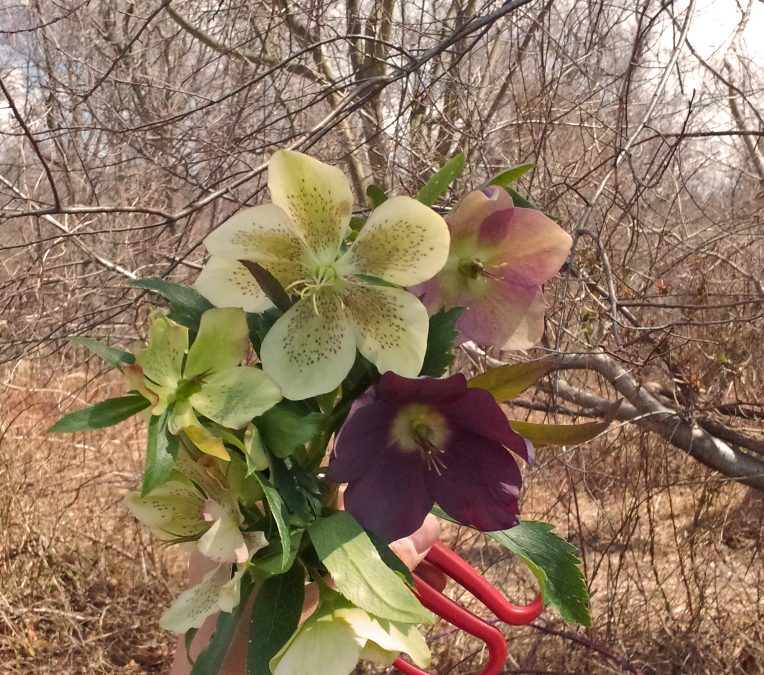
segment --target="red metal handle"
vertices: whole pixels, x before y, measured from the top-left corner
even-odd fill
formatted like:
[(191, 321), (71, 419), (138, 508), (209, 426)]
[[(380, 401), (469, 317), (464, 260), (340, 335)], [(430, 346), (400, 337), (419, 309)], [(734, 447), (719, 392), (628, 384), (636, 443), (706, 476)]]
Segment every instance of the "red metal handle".
[[(530, 623), (538, 617), (543, 609), (542, 597), (538, 595), (528, 606), (518, 606), (508, 602), (492, 585), (458, 555), (440, 542), (436, 542), (426, 557), (427, 561), (456, 581), (477, 598), (501, 620), (512, 625), (520, 625)], [(489, 654), (488, 660), (480, 675), (498, 675), (506, 661), (507, 649), (504, 637), (500, 631), (443, 595), (414, 573), (416, 584), (416, 592), (423, 605), (454, 625), (485, 641)], [(422, 670), (399, 657), (394, 664), (397, 669), (405, 675), (431, 675), (426, 671)]]

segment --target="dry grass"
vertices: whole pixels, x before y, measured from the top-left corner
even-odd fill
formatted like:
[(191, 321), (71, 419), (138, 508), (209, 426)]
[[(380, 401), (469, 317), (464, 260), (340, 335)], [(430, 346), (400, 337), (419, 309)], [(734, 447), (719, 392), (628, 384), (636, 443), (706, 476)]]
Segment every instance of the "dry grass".
[[(594, 627), (586, 631), (564, 626), (550, 611), (533, 627), (506, 629), (510, 650), (507, 673), (764, 673), (764, 564), (764, 499), (738, 486), (725, 483), (670, 450), (634, 433), (616, 430), (595, 444), (566, 451), (544, 450), (527, 483), (525, 516), (557, 523), (559, 532), (581, 546), (593, 595)], [(158, 549), (120, 506), (120, 498), (137, 484), (143, 444), (141, 425), (129, 422), (100, 434), (53, 437), (43, 431), (65, 407), (83, 405), (120, 391), (118, 379), (97, 370), (93, 362), (74, 364), (73, 376), (48, 361), (49, 373), (43, 381), (40, 364), (19, 363), (2, 374), (3, 401), (0, 419), (0, 671), (4, 673), (145, 673), (168, 670), (173, 639), (156, 626), (159, 615), (183, 580), (180, 554)], [(532, 591), (529, 575), (509, 555), (463, 529), (449, 533), (463, 554), (515, 600), (528, 600)], [(478, 643), (438, 625), (430, 633), (440, 675), (478, 672), (483, 656)]]

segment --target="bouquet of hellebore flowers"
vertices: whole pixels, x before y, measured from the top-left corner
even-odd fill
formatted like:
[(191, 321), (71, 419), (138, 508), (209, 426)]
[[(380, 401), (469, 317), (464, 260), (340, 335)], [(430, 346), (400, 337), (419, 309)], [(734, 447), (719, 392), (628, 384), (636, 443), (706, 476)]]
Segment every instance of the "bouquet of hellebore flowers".
[[(531, 165), (508, 170), (464, 198), (443, 218), (430, 208), (464, 166), (464, 156), (455, 157), (431, 178), (416, 198), (390, 197), (374, 186), (367, 192), (374, 208), (366, 220), (352, 216), (353, 199), (347, 178), (337, 169), (298, 152), (280, 150), (270, 159), (268, 183), (273, 202), (239, 211), (205, 238), (209, 257), (192, 290), (157, 278), (138, 281), (135, 286), (156, 291), (169, 299), (170, 312), (150, 318), (147, 345), (130, 354), (88, 338), (73, 338), (121, 371), (128, 394), (64, 416), (50, 430), (64, 433), (105, 427), (140, 413), (148, 423), (146, 462), (141, 490), (126, 497), (125, 504), (163, 543), (185, 543), (210, 561), (210, 570), (163, 613), (161, 626), (191, 638), (208, 617), (220, 612), (213, 638), (194, 664), (192, 673), (218, 673), (244, 606), (251, 600), (248, 675), (319, 673), (345, 675), (364, 657), (388, 665), (403, 651), (421, 668), (429, 665), (429, 647), (415, 626), (435, 620), (413, 592), (411, 575), (388, 545), (415, 532), (431, 512), (486, 533), (524, 559), (538, 580), (545, 605), (556, 608), (566, 621), (589, 624), (588, 597), (573, 547), (553, 534), (549, 525), (519, 520), (520, 464), (533, 462), (533, 442), (577, 441), (601, 431), (601, 425), (553, 426), (509, 421), (499, 404), (516, 396), (551, 370), (547, 359), (494, 368), (468, 380), (462, 373), (445, 376), (460, 342), (506, 349), (527, 349), (540, 341), (544, 326), (543, 284), (559, 271), (570, 250), (571, 238), (551, 219), (535, 209), (508, 186)], [(318, 587), (318, 605), (301, 621), (308, 583)], [(338, 507), (339, 487), (344, 484), (344, 511)]]

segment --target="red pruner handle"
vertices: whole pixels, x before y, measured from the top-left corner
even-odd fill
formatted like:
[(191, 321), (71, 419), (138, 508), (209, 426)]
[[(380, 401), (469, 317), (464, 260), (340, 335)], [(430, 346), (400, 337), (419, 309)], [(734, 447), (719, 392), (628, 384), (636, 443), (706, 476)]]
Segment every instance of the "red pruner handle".
[[(501, 620), (512, 625), (521, 625), (530, 623), (538, 617), (544, 608), (540, 594), (528, 606), (518, 606), (508, 602), (486, 579), (454, 552), (441, 543), (436, 542), (426, 557), (427, 561), (438, 568), (477, 598)], [(498, 675), (505, 664), (507, 653), (506, 641), (500, 631), (443, 595), (414, 573), (416, 584), (416, 592), (422, 604), (445, 620), (477, 637), (487, 644), (489, 655), (488, 660), (480, 675)], [(403, 675), (431, 675), (399, 657), (393, 664)]]

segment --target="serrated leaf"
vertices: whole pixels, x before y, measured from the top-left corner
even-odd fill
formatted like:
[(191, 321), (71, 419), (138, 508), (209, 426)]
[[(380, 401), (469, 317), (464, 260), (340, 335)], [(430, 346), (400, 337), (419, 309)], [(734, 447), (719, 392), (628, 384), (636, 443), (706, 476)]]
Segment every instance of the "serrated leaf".
[(278, 457), (284, 458), (289, 456), (299, 447), (310, 441), (323, 425), (326, 417), (318, 413), (312, 413), (305, 415), (299, 415), (281, 406), (277, 406), (267, 411), (258, 418), (255, 423), (261, 434), (266, 447)]
[(568, 424), (556, 425), (532, 423), (514, 420), (510, 420), (510, 426), (519, 434), (530, 441), (537, 447), (541, 447), (549, 445), (575, 445), (591, 440), (606, 430), (615, 417), (620, 407), (620, 400), (612, 406), (602, 421), (577, 424)]
[(489, 180), (485, 185), (494, 185), (506, 188), (528, 172), (535, 169), (536, 165), (532, 163), (525, 163), (510, 168), (501, 172)]
[(472, 388), (480, 388), (489, 391), (498, 403), (510, 401), (537, 382), (554, 369), (554, 363), (551, 359), (544, 358), (523, 363), (505, 365), (490, 369), (468, 380), (468, 386)]
[(250, 625), (247, 658), (247, 675), (271, 675), (269, 664), (270, 660), (286, 643), (298, 627), (304, 601), (304, 587), (305, 573), (301, 565), (296, 563), (285, 573), (265, 580), (260, 588), (253, 606)]
[(146, 458), (141, 493), (144, 497), (155, 488), (165, 482), (172, 471), (179, 449), (179, 438), (169, 432), (167, 422), (172, 409), (168, 408), (161, 416), (152, 416), (148, 425)]
[(326, 518), (322, 518), (309, 525), (308, 533), (319, 557), (332, 577), (338, 591), (357, 606), (375, 616), (386, 619), (411, 623), (432, 623), (435, 617), (422, 606), (400, 577), (384, 563), (369, 537), (363, 529), (351, 515), (345, 512), (338, 512)]
[(387, 200), (387, 196), (385, 192), (378, 186), (370, 183), (366, 190), (366, 194), (371, 203), (373, 208), (377, 208), (379, 206)]
[(420, 202), (428, 206), (432, 206), (439, 197), (446, 192), (451, 184), (463, 171), (465, 166), (466, 158), (463, 153), (459, 153), (443, 165), (427, 182), (418, 193), (417, 198)]
[(211, 303), (194, 289), (159, 278), (150, 278), (130, 281), (131, 286), (157, 292), (164, 296), (169, 301), (170, 307), (168, 318), (190, 329), (192, 336), (198, 329), (202, 313), (214, 307)]
[(77, 336), (73, 337), (69, 337), (68, 341), (85, 347), (93, 354), (99, 357), (104, 361), (115, 368), (121, 370), (121, 363), (133, 364), (135, 360), (134, 355), (129, 352), (117, 349), (101, 342), (95, 339), (83, 336)]
[(440, 310), (430, 317), (427, 346), (424, 361), (420, 375), (434, 377), (439, 377), (443, 375), (454, 361), (453, 345), (458, 335), (455, 325), (464, 310), (461, 306), (446, 310)]
[(248, 597), (252, 591), (253, 583), (249, 576), (245, 574), (242, 579), (239, 604), (230, 612), (220, 612), (215, 627), (215, 631), (208, 644), (195, 661), (190, 675), (218, 675), (222, 673), (222, 667), (238, 624), (247, 602)]
[(46, 432), (53, 433), (69, 433), (94, 430), (108, 427), (118, 423), (149, 407), (150, 402), (139, 394), (131, 394), (126, 396), (108, 399), (87, 408), (65, 415), (52, 425)]
[(493, 539), (520, 557), (527, 564), (539, 583), (544, 604), (557, 610), (565, 622), (587, 626), (591, 626), (591, 617), (589, 609), (589, 597), (577, 549), (571, 544), (552, 532), (553, 525), (541, 522), (523, 521), (518, 525), (505, 531), (486, 533)]

